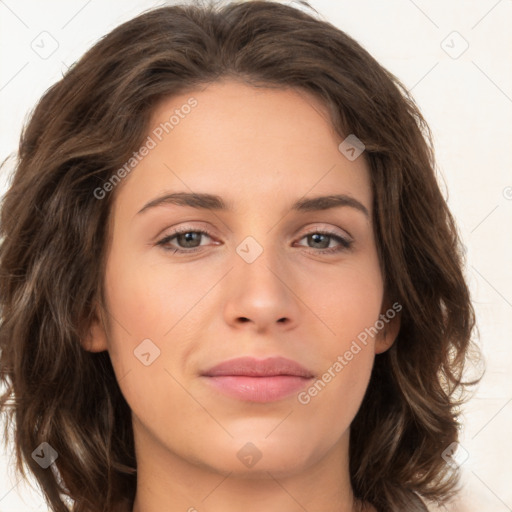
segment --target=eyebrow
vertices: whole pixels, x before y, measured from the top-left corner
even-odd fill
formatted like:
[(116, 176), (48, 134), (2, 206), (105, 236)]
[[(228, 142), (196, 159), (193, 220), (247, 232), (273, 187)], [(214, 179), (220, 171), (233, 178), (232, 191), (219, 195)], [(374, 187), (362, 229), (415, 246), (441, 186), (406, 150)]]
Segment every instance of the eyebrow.
[[(145, 204), (137, 213), (138, 215), (148, 210), (159, 206), (170, 205), (186, 206), (198, 209), (208, 209), (218, 211), (233, 211), (233, 207), (231, 203), (226, 203), (220, 196), (206, 193), (197, 193), (177, 192), (163, 195), (152, 200)], [(354, 198), (344, 194), (329, 195), (300, 199), (291, 205), (291, 210), (299, 212), (306, 212), (327, 210), (338, 207), (350, 207), (359, 211), (369, 218), (369, 211), (363, 204)]]

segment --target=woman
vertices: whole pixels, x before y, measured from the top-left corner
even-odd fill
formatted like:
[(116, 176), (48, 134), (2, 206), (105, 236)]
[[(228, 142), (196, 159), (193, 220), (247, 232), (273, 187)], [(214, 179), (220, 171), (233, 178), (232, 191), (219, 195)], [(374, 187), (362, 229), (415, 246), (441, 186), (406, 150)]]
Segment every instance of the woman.
[(458, 439), (458, 393), (466, 389), (461, 374), (471, 346), (474, 315), (462, 270), (462, 252), (456, 226), (437, 184), (429, 129), (405, 88), (350, 37), (332, 25), (293, 8), (272, 2), (250, 1), (243, 4), (163, 7), (143, 14), (113, 30), (82, 57), (42, 98), (22, 135), (17, 168), (2, 204), (0, 266), (2, 317), (0, 336), (2, 379), (7, 387), (0, 404), (15, 424), (16, 464), (35, 475), (53, 511), (68, 511), (61, 494), (72, 498), (72, 511), (127, 510), (135, 512), (244, 510), (421, 511), (428, 500), (443, 503), (455, 492), (458, 474), (448, 455)]

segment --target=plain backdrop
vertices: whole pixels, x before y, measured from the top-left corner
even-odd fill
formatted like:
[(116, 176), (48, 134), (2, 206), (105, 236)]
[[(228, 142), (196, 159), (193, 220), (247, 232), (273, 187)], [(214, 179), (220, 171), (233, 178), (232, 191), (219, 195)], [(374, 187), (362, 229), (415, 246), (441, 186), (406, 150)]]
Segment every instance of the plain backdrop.
[[(486, 373), (474, 396), (464, 409), (464, 424), (457, 458), (463, 470), (463, 489), (460, 497), (446, 509), (455, 512), (504, 512), (512, 510), (512, 378), (512, 140), (512, 0), (391, 0), (387, 1), (311, 0), (310, 4), (326, 19), (353, 37), (412, 92), (434, 135), (440, 183), (457, 222), (467, 250), (466, 275), (471, 288), (479, 329), (479, 342), (485, 358)], [(143, 11), (164, 3), (138, 0), (72, 0), (30, 1), (0, 0), (0, 161), (16, 150), (22, 125), (39, 98), (50, 85), (61, 78), (66, 69), (104, 34)], [(0, 512), (47, 511), (39, 491), (17, 479), (9, 460), (12, 449), (0, 456)], [(0, 176), (1, 195), (6, 189), (8, 167)]]

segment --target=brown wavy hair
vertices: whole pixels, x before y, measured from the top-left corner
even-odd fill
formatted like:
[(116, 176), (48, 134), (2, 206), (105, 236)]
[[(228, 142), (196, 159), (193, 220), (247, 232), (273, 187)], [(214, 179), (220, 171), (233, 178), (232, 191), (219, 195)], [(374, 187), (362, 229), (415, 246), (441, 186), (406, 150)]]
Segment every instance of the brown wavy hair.
[[(111, 206), (120, 186), (100, 201), (93, 195), (144, 141), (155, 106), (163, 99), (230, 77), (256, 87), (292, 88), (312, 93), (328, 107), (334, 128), (342, 139), (353, 133), (364, 143), (373, 191), (373, 221), (387, 298), (402, 304), (400, 333), (390, 349), (376, 357), (369, 387), (350, 429), (350, 476), (355, 496), (374, 505), (380, 511), (427, 511), (423, 498), (442, 504), (458, 491), (459, 472), (442, 458), (443, 451), (458, 438), (460, 408), (472, 383), (462, 380), (468, 362), (481, 355), (472, 337), (476, 322), (464, 273), (464, 256), (458, 230), (439, 187), (430, 130), (407, 89), (352, 38), (317, 15), (270, 1), (251, 1), (220, 6), (211, 2), (161, 7), (146, 12), (114, 29), (84, 54), (41, 98), (22, 131), (14, 172), (0, 208), (0, 248), (0, 378), (6, 389), (0, 397), (0, 409), (6, 415), (5, 440), (9, 438), (8, 426), (12, 424), (16, 471), (25, 476), (24, 464), (35, 477), (52, 512), (112, 511), (122, 504), (131, 508), (136, 490), (136, 463), (130, 411), (116, 380), (108, 352), (90, 353), (81, 346), (97, 305), (106, 311), (103, 288)], [(43, 469), (31, 455), (42, 442), (48, 442), (59, 456), (49, 468)]]

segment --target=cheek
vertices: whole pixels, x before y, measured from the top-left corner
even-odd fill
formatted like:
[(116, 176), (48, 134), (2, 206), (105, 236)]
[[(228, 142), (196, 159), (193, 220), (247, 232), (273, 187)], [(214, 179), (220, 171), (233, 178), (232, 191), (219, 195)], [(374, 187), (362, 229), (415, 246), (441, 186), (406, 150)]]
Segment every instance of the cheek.
[(337, 428), (326, 431), (324, 441), (326, 447), (335, 442), (339, 433), (348, 429), (360, 406), (368, 385), (374, 361), (374, 327), (379, 317), (383, 291), (381, 276), (378, 267), (372, 265), (345, 267), (329, 280), (322, 292), (318, 291), (309, 296), (319, 317), (323, 319), (332, 332), (328, 332), (316, 346), (325, 364), (316, 380), (298, 398), (299, 407), (304, 407), (308, 412), (312, 428), (325, 429), (322, 425), (337, 425)]
[(107, 270), (107, 277), (106, 281), (107, 299), (112, 315), (125, 330), (124, 337), (130, 332), (129, 338), (135, 343), (145, 338), (153, 338), (159, 342), (164, 342), (169, 332), (178, 321), (183, 318), (195, 303), (207, 292), (208, 288), (201, 279), (191, 279), (190, 273), (183, 267), (151, 262), (134, 254), (123, 258), (113, 251)]
[[(342, 263), (323, 275), (319, 273), (307, 273), (302, 288), (312, 311), (322, 319), (329, 328), (331, 338), (338, 349), (342, 349), (346, 343), (355, 338), (367, 328), (373, 326), (379, 317), (383, 295), (383, 283), (378, 262), (372, 258), (368, 257)], [(331, 347), (332, 343), (327, 344)]]
[[(119, 386), (134, 415), (152, 424), (164, 425), (170, 423), (170, 418), (179, 417), (179, 411), (190, 406), (190, 398), (173, 378), (175, 372), (172, 359), (181, 360), (183, 356), (183, 344), (174, 343), (173, 336), (182, 326), (180, 322), (197, 299), (192, 300), (193, 293), (189, 288), (185, 294), (178, 292), (185, 284), (186, 279), (182, 275), (166, 273), (162, 266), (157, 269), (147, 265), (144, 267), (138, 262), (112, 257), (107, 270), (106, 289), (106, 301), (109, 306), (110, 326), (108, 349)], [(172, 352), (168, 351), (172, 342)]]
[(157, 397), (167, 403), (174, 403), (170, 395), (175, 383), (170, 374), (175, 374), (181, 363), (194, 347), (194, 320), (204, 314), (203, 310), (207, 303), (201, 302), (210, 287), (200, 275), (192, 279), (189, 271), (185, 272), (183, 267), (145, 261), (132, 252), (119, 250), (111, 252), (106, 271), (105, 290), (109, 313), (110, 328), (108, 346), (110, 357), (122, 391), (135, 413), (147, 402), (149, 396), (154, 401)]
[(308, 297), (314, 305), (315, 312), (329, 327), (321, 343), (317, 343), (317, 348), (325, 362), (325, 366), (316, 383), (306, 394), (302, 402), (311, 405), (312, 415), (328, 416), (334, 421), (343, 409), (343, 418), (349, 420), (355, 415), (363, 398), (369, 381), (374, 360), (374, 342), (376, 334), (375, 326), (379, 318), (383, 295), (383, 283), (377, 259), (370, 258), (366, 260), (362, 259), (339, 267), (325, 281), (323, 287), (311, 286), (304, 288), (310, 290)]

